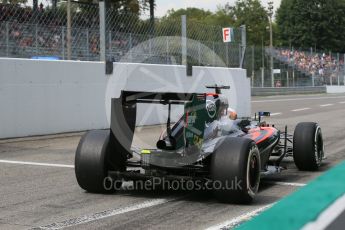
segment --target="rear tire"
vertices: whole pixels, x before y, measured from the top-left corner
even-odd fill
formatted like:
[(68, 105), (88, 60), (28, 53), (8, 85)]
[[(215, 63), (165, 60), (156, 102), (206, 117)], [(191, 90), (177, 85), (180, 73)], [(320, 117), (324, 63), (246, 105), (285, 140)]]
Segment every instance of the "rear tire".
[(314, 171), (318, 170), (324, 156), (324, 150), (322, 134), (320, 126), (316, 123), (312, 122), (302, 122), (297, 125), (294, 132), (293, 143), (293, 156), (295, 164), (299, 170), (306, 171)]
[[(218, 146), (212, 157), (211, 164), (211, 174), (213, 181), (213, 188), (215, 197), (221, 202), (232, 203), (251, 203), (258, 191), (260, 180), (260, 172), (261, 164), (259, 151), (254, 141), (246, 138), (225, 138)], [(222, 188), (218, 189), (218, 184), (221, 184)]]
[(115, 181), (108, 177), (108, 170), (119, 171), (125, 171), (125, 161), (117, 158), (116, 162), (112, 159), (116, 153), (112, 144), (109, 140), (110, 138), (110, 130), (93, 130), (86, 133), (81, 139), (76, 150), (75, 161), (75, 172), (77, 181), (80, 187), (89, 192), (96, 193), (111, 193), (121, 188), (122, 181)]

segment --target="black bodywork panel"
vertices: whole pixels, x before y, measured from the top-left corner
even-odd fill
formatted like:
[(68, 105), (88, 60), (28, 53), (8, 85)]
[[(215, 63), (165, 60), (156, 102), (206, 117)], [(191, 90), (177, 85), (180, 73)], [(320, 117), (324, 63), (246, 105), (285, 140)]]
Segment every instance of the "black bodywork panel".
[[(140, 155), (140, 162), (132, 162), (128, 161), (128, 166), (137, 166), (148, 170), (153, 169), (162, 170), (184, 175), (187, 172), (200, 172), (205, 173), (208, 161), (211, 155), (214, 151), (218, 142), (227, 137), (240, 137), (253, 139), (256, 143), (260, 151), (261, 159), (261, 167), (264, 172), (272, 152), (280, 139), (280, 131), (272, 127), (261, 128), (257, 122), (248, 120), (247, 124), (249, 128), (245, 132), (241, 127), (234, 131), (225, 132), (216, 127), (217, 132), (208, 137), (203, 133), (208, 129), (212, 129), (212, 125), (219, 122), (221, 110), (227, 109), (227, 101), (223, 101), (220, 95), (216, 94), (178, 93), (162, 93), (152, 92), (122, 91), (120, 98), (113, 98), (111, 102), (111, 141), (115, 147), (115, 154), (119, 157), (130, 159), (133, 155), (133, 151), (131, 147), (133, 139), (136, 121), (137, 107), (137, 103), (151, 103), (167, 105), (175, 105), (173, 104), (185, 105), (185, 109), (184, 114), (179, 121), (172, 126), (168, 125), (169, 134), (161, 139), (169, 144), (176, 137), (173, 148), (163, 148), (157, 143), (158, 148), (147, 150), (149, 154), (144, 153)], [(208, 98), (214, 99), (214, 104), (216, 108), (216, 113), (210, 114), (210, 104)], [(201, 111), (198, 118), (193, 120), (190, 116), (197, 114), (195, 108)], [(202, 131), (198, 134), (192, 130), (196, 127)], [(269, 135), (265, 132), (269, 130)]]

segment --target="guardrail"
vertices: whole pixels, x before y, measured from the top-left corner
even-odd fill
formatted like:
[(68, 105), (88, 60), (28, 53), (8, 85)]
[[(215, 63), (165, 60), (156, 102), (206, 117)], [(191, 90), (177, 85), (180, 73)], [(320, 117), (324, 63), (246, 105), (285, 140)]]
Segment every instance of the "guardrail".
[(251, 88), (251, 95), (254, 96), (262, 96), (281, 95), (300, 94), (318, 94), (325, 93), (327, 92), (326, 87), (327, 86), (321, 86), (319, 87), (283, 87), (275, 88), (267, 87), (261, 88), (255, 87)]

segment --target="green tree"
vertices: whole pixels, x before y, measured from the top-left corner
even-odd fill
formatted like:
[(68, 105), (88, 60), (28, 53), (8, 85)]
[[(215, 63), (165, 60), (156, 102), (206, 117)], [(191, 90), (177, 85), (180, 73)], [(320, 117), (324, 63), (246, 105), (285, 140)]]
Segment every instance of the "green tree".
[(237, 0), (234, 6), (227, 4), (219, 10), (223, 10), (224, 14), (230, 16), (234, 22), (234, 26), (238, 27), (242, 25), (246, 25), (247, 31), (247, 43), (250, 45), (262, 45), (262, 39), (267, 40), (267, 32), (266, 28), (268, 27), (269, 23), (268, 19), (268, 15), (265, 9), (261, 4), (259, 0)]
[(199, 40), (209, 40), (213, 40), (212, 35), (216, 34), (205, 30), (209, 29), (213, 29), (210, 27), (212, 26), (210, 18), (214, 15), (209, 11), (201, 9), (195, 8), (186, 8), (188, 9), (170, 10), (168, 11), (167, 15), (161, 18), (158, 24), (158, 28), (167, 35), (173, 36), (174, 35), (181, 36), (181, 16), (186, 14), (187, 18), (187, 36), (192, 39)]
[(281, 6), (277, 11), (277, 22), (279, 37), (283, 46), (293, 46), (299, 48), (305, 48), (314, 47), (318, 49), (331, 50), (341, 52), (345, 52), (345, 44), (344, 46), (345, 34), (342, 32), (345, 27), (345, 0), (282, 0)]
[(219, 5), (216, 11), (212, 16), (207, 18), (206, 20), (208, 20), (211, 24), (216, 25), (218, 25), (222, 27), (234, 26), (236, 24), (235, 21), (235, 20), (232, 15), (229, 11), (228, 8), (230, 6), (226, 5), (224, 7), (220, 6)]
[(213, 15), (212, 14), (212, 13), (203, 9), (195, 8), (188, 8), (184, 9), (180, 9), (176, 10), (172, 9), (167, 12), (167, 14), (162, 18), (165, 19), (177, 19), (181, 17), (181, 15), (186, 15), (189, 20), (192, 20), (202, 22), (206, 21), (207, 18)]
[(287, 46), (291, 47), (292, 39), (292, 33), (291, 29), (293, 28), (293, 24), (291, 10), (293, 6), (293, 0), (282, 0), (281, 3), (280, 7), (277, 9), (276, 14), (276, 22), (278, 34), (278, 37), (280, 41), (279, 45)]
[[(128, 13), (139, 14), (149, 8), (150, 2), (153, 0), (107, 0), (106, 2), (107, 6), (107, 10), (109, 10), (116, 13)], [(83, 6), (84, 4), (84, 8), (90, 7), (90, 5), (98, 5), (99, 0), (81, 0), (77, 1), (74, 1), (74, 3), (82, 3), (79, 5)], [(53, 4), (59, 0), (51, 0)]]

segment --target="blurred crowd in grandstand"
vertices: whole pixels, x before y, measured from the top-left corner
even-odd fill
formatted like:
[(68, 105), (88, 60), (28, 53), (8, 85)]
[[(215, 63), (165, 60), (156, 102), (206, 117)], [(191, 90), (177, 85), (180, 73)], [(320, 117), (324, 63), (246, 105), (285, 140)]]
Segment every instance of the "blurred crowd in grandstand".
[(276, 58), (285, 63), (296, 68), (306, 74), (312, 76), (317, 76), (322, 77), (323, 81), (327, 82), (327, 78), (333, 77), (331, 78), (337, 77), (337, 74), (344, 71), (344, 59), (336, 57), (331, 54), (302, 51), (286, 49), (276, 49), (275, 54)]
[[(0, 22), (8, 21), (9, 22), (27, 23), (36, 24), (43, 24), (46, 26), (65, 26), (67, 23), (67, 14), (65, 8), (59, 8), (45, 7), (41, 2), (39, 6), (36, 11), (32, 7), (19, 4), (6, 4), (0, 3)], [(87, 11), (82, 11), (78, 8), (77, 10), (73, 10), (74, 17), (72, 19), (72, 23), (75, 26), (85, 26), (89, 27), (93, 25), (99, 25), (98, 8), (94, 6), (92, 7), (88, 6)]]
[[(26, 57), (36, 53), (42, 55), (54, 55), (61, 56), (63, 45), (64, 47), (63, 40), (66, 39), (66, 12), (58, 9), (54, 10), (50, 8), (45, 9), (43, 4), (41, 3), (36, 11), (29, 7), (23, 7), (22, 5), (4, 4), (0, 4), (0, 53), (6, 53), (11, 56)], [(89, 28), (93, 25), (98, 26), (98, 14), (90, 15), (84, 18), (82, 14), (72, 20), (74, 28), (87, 27)], [(98, 53), (98, 44), (95, 44), (95, 36), (91, 31), (89, 38), (89, 48), (90, 52)], [(72, 41), (78, 43), (77, 39), (78, 32), (74, 30), (75, 34), (72, 34)], [(75, 55), (81, 54), (80, 49)]]
[[(25, 57), (33, 53), (40, 53), (46, 55), (56, 55), (61, 56), (62, 51), (64, 46), (63, 41), (66, 37), (66, 28), (53, 26), (43, 26), (35, 24), (13, 22), (6, 24), (0, 22), (0, 37), (4, 39), (0, 39), (0, 52), (9, 52), (8, 56), (21, 56)], [(98, 37), (91, 32), (89, 32), (89, 49), (90, 53), (98, 54), (99, 51), (98, 46)], [(83, 40), (85, 40), (85, 33), (79, 33), (73, 30), (72, 38), (72, 42), (75, 42), (74, 45), (78, 44), (78, 39), (82, 39), (81, 36), (84, 36)], [(86, 41), (84, 42), (85, 46), (83, 50), (84, 52), (87, 48)]]
[[(45, 7), (41, 3), (36, 11), (30, 7), (26, 7), (22, 5), (6, 4), (0, 3), (0, 55), (5, 56), (31, 58), (31, 56), (40, 55), (56, 56), (64, 59), (67, 53), (67, 31), (66, 10), (59, 8)], [(73, 11), (71, 34), (72, 54), (72, 59), (77, 60), (99, 60), (100, 47), (99, 42), (99, 8), (95, 5), (78, 5), (78, 9)], [(106, 43), (107, 53), (113, 60), (117, 61), (134, 46), (150, 38), (148, 31), (142, 22), (139, 26), (140, 21), (138, 16), (130, 13), (121, 15), (108, 12), (107, 18), (111, 31), (107, 31), (106, 36)], [(166, 62), (166, 58), (159, 58), (158, 62)], [(148, 47), (145, 56), (150, 52)], [(143, 32), (138, 35), (134, 32)], [(129, 23), (131, 26), (124, 26)], [(83, 12), (79, 10), (83, 7)], [(132, 29), (137, 31), (130, 31)]]

